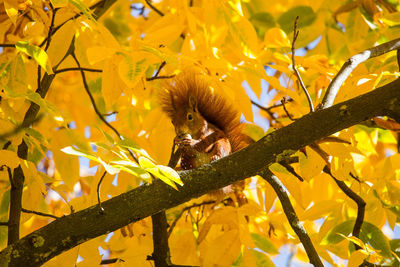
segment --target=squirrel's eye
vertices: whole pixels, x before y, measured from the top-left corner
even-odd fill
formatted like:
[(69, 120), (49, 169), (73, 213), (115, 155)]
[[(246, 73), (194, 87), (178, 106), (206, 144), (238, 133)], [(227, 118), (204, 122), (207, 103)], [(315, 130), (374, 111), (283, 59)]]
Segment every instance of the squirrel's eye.
[(193, 115), (189, 113), (188, 115), (187, 113), (187, 118), (188, 120), (192, 120), (193, 119)]

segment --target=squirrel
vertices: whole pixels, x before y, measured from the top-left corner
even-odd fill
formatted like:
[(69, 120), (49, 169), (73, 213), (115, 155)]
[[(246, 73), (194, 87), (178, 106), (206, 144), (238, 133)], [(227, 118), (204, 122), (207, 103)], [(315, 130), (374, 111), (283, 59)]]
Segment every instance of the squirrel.
[[(176, 135), (174, 142), (181, 151), (180, 165), (183, 170), (192, 169), (221, 158), (243, 148), (252, 142), (251, 138), (242, 133), (243, 124), (240, 121), (240, 112), (233, 107), (225, 97), (214, 93), (212, 88), (201, 74), (191, 71), (183, 71), (172, 80), (160, 94), (160, 101), (162, 109), (172, 121), (175, 129)], [(238, 193), (239, 190), (243, 191), (244, 186), (244, 182), (240, 182), (232, 186), (223, 189), (224, 194), (234, 191), (239, 206), (247, 202), (242, 192)]]

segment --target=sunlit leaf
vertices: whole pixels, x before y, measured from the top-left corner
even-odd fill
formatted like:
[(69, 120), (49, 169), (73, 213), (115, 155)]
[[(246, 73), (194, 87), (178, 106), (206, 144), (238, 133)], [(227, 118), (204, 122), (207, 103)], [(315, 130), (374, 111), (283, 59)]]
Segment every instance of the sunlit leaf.
[(26, 41), (20, 41), (15, 44), (17, 50), (18, 50), (33, 58), (48, 74), (53, 74), (53, 72), (50, 61), (49, 60), (46, 52), (37, 46), (31, 45)]

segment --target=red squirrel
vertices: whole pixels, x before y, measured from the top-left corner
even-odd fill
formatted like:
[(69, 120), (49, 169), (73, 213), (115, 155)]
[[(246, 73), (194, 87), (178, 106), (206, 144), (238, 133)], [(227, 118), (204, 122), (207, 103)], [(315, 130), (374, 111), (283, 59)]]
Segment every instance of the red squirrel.
[[(175, 128), (176, 136), (174, 140), (175, 143), (181, 151), (180, 166), (185, 170), (196, 168), (202, 165), (221, 158), (243, 148), (249, 144), (252, 140), (246, 135), (241, 133), (242, 125), (240, 121), (240, 113), (223, 96), (215, 94), (212, 89), (201, 74), (193, 71), (184, 71), (172, 80), (161, 93), (160, 97), (162, 109), (172, 121)], [(241, 182), (236, 184), (233, 188), (224, 188), (224, 192), (234, 191), (239, 205), (244, 204), (245, 200), (243, 193), (237, 194), (238, 189), (243, 190), (245, 183)]]

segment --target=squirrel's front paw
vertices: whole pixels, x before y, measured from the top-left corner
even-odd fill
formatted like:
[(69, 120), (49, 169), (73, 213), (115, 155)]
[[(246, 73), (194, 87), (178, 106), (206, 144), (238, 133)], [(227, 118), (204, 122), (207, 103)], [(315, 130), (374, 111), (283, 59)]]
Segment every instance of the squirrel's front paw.
[(184, 134), (186, 135), (178, 136), (175, 139), (175, 144), (180, 148), (193, 148), (196, 143), (197, 145), (198, 141), (194, 139), (193, 140), (190, 134)]

